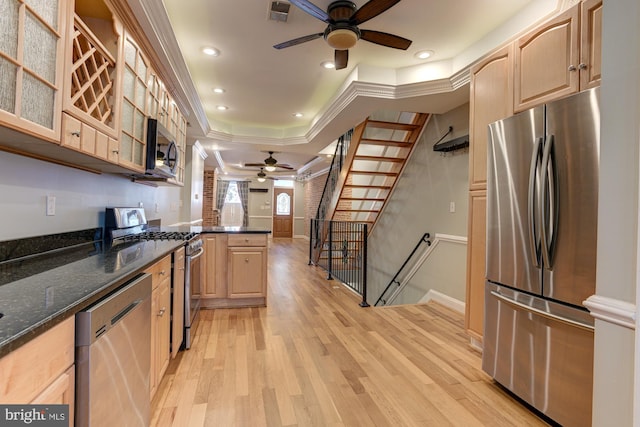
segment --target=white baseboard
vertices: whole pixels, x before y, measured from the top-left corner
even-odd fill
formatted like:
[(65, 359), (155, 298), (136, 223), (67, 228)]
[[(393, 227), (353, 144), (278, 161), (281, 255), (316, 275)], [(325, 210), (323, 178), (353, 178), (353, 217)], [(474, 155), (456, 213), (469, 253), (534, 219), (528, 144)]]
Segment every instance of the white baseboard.
[(461, 301), (437, 291), (430, 289), (425, 295), (418, 303), (425, 303), (430, 301), (434, 301), (439, 303), (451, 309), (463, 314), (465, 313), (465, 303)]
[(483, 351), (483, 342), (475, 338), (471, 337), (470, 340), (470, 346), (475, 349), (482, 353)]

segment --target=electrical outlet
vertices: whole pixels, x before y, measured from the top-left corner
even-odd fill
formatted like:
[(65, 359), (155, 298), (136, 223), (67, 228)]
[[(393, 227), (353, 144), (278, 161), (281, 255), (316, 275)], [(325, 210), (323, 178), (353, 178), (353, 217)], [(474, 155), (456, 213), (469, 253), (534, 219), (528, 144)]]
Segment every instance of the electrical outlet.
[(47, 196), (46, 199), (46, 215), (49, 216), (54, 216), (56, 208), (55, 203), (56, 205), (56, 200), (55, 196)]

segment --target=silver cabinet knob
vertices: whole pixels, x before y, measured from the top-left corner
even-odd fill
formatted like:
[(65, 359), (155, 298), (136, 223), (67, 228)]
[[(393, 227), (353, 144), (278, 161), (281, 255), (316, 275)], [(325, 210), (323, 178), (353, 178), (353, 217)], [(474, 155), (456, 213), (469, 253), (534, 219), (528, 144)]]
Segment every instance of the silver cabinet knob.
[(164, 307), (161, 309), (160, 309), (157, 315), (158, 317), (162, 317), (164, 314), (166, 310), (166, 308)]
[(571, 65), (568, 67), (568, 71), (576, 71), (577, 69), (575, 65)]
[(588, 68), (586, 64), (584, 63), (580, 63), (578, 67), (579, 67), (580, 70), (586, 70)]
[(72, 132), (71, 133), (72, 136), (80, 137), (81, 134), (80, 131), (74, 131)]

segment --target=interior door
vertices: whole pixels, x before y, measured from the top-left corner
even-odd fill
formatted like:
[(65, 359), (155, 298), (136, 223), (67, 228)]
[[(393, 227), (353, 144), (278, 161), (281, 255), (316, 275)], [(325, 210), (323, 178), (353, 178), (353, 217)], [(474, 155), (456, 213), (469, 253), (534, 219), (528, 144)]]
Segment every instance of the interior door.
[(274, 200), (273, 204), (274, 208), (273, 227), (273, 238), (283, 237), (288, 238), (293, 237), (293, 189), (289, 188), (275, 188), (274, 193)]

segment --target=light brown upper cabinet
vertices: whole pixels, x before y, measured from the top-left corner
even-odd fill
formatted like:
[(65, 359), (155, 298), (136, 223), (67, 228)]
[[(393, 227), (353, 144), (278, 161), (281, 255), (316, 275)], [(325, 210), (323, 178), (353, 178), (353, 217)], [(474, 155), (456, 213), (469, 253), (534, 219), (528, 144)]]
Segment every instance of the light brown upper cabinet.
[(2, 23), (0, 30), (0, 117), (2, 125), (45, 140), (58, 143), (60, 138), (62, 99), (60, 95), (64, 80), (64, 39), (66, 24), (67, 0), (32, 1), (18, 0), (3, 1), (2, 14)]
[(580, 75), (580, 89), (582, 90), (600, 85), (601, 75), (601, 55), (602, 49), (601, 45), (602, 35), (602, 14), (603, 4), (602, 0), (587, 0), (582, 3), (581, 16), (581, 60), (579, 65)]
[(150, 71), (150, 63), (138, 45), (126, 31), (122, 39), (123, 44), (122, 55), (122, 90), (121, 117), (120, 150), (119, 157), (119, 164), (144, 173), (146, 156), (146, 125), (148, 86)]
[(513, 114), (513, 49), (511, 44), (490, 55), (471, 68), (470, 107), (469, 190), (486, 189), (487, 144), (488, 132), (488, 125), (493, 122), (509, 116)]
[(600, 79), (601, 27), (602, 2), (589, 0), (567, 10), (519, 39), (515, 43), (515, 101), (514, 110), (518, 112), (554, 99), (560, 98), (598, 84)]
[(66, 50), (65, 69), (66, 84), (64, 88), (63, 119), (61, 145), (81, 152), (96, 158), (116, 164), (119, 162), (119, 103), (115, 102), (119, 85), (116, 60), (122, 28), (105, 4), (99, 1), (94, 1), (90, 4), (85, 0), (78, 0), (70, 11), (68, 17), (69, 24)]

